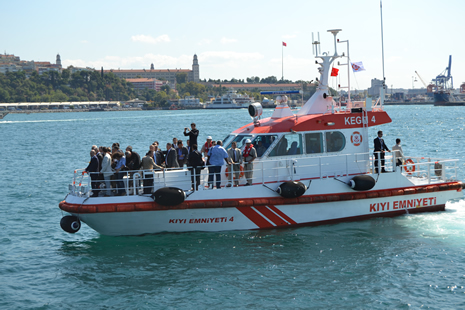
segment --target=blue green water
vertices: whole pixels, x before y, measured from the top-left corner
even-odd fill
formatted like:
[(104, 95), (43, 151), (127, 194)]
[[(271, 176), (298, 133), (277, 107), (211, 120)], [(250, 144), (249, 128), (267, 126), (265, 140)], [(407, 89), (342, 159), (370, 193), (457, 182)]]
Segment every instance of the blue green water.
[[(140, 154), (145, 153), (152, 142), (158, 140), (163, 146), (174, 136), (180, 137), (184, 128), (194, 121), (200, 130), (200, 142), (208, 135), (221, 140), (231, 131), (251, 121), (246, 111), (172, 111), (23, 114), (10, 114), (0, 122), (0, 148), (2, 155), (0, 174), (0, 309), (166, 309), (310, 309), (411, 309), (465, 309), (465, 205), (463, 201), (447, 204), (447, 211), (434, 213), (294, 229), (208, 233), (201, 232), (128, 237), (103, 237), (84, 225), (75, 236), (63, 232), (58, 224), (62, 215), (57, 203), (65, 197), (74, 169), (86, 167), (91, 144), (108, 145), (117, 141), (124, 147), (130, 144)], [(370, 129), (371, 137), (382, 128), (388, 146), (394, 145), (395, 138), (400, 137), (405, 154), (460, 159), (458, 178), (465, 181), (465, 140), (464, 107), (439, 108), (430, 106), (388, 107), (393, 123)]]

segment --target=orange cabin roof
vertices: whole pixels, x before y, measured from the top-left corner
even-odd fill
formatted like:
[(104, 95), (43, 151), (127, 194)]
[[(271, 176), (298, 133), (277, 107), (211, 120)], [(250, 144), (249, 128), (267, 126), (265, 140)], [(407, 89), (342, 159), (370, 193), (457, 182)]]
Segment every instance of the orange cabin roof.
[[(276, 119), (268, 118), (260, 120), (260, 126), (255, 126), (251, 123), (240, 128), (234, 131), (234, 133), (250, 134), (251, 133), (288, 133), (292, 131), (299, 132), (337, 130), (354, 128), (363, 128), (362, 121), (362, 113), (340, 112), (342, 113), (326, 114), (317, 114), (301, 116), (292, 116)], [(385, 111), (372, 111), (368, 113), (369, 127), (390, 123), (391, 119)]]

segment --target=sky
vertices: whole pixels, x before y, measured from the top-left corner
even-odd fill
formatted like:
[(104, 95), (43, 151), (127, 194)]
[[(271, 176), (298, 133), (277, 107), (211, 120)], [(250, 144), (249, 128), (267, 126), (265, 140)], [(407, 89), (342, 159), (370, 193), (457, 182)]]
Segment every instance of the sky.
[[(280, 78), (283, 70), (285, 79), (310, 81), (319, 76), (312, 51), (312, 32), (316, 38), (319, 32), (322, 52), (334, 53), (333, 37), (327, 30), (342, 29), (338, 36), (339, 40), (349, 40), (351, 62), (363, 62), (366, 71), (350, 74), (351, 89), (365, 89), (371, 85), (371, 79), (383, 77), (382, 62), (380, 0), (339, 0), (325, 1), (331, 5), (322, 5), (323, 1), (306, 0), (198, 1), (122, 1), (118, 0), (80, 1), (18, 1), (2, 2), (0, 24), (0, 52), (20, 56), (22, 60), (49, 61), (54, 63), (57, 52), (61, 55), (63, 67), (72, 66), (112, 69), (149, 69), (152, 62), (156, 69), (182, 68), (191, 70), (193, 54), (198, 54), (201, 79), (243, 79), (254, 76), (264, 77), (273, 76)], [(426, 0), (386, 0), (382, 2), (383, 14), (385, 69), (386, 85), (395, 88), (425, 87), (415, 73), (417, 71), (426, 84), (447, 68), (450, 54), (452, 58), (451, 74), (456, 88), (465, 81), (465, 40), (460, 38), (465, 9), (465, 1), (449, 0), (442, 2)], [(339, 66), (340, 77), (330, 79), (330, 87), (347, 86), (347, 67)], [(338, 52), (347, 54), (347, 44), (337, 44)], [(340, 63), (347, 63), (347, 58), (341, 58)], [(282, 47), (282, 42), (286, 42), (288, 47)]]

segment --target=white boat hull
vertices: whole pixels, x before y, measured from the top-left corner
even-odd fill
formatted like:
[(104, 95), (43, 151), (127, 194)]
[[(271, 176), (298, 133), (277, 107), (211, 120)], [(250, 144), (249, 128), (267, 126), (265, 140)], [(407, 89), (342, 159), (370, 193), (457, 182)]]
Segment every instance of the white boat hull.
[[(219, 190), (206, 190), (195, 193), (179, 206), (170, 207), (160, 206), (149, 197), (135, 196), (85, 199), (81, 197), (69, 196), (59, 207), (78, 217), (91, 228), (104, 235), (137, 235), (167, 232), (209, 231), (250, 230), (280, 228), (323, 224), (379, 217), (394, 216), (412, 213), (444, 210), (446, 201), (463, 198), (461, 182), (453, 182), (448, 184), (407, 187), (392, 189), (387, 188), (362, 192), (348, 190), (348, 186), (332, 179), (315, 181), (307, 192), (311, 194), (296, 198), (283, 198), (260, 184), (248, 187), (226, 188)], [(337, 192), (322, 191), (330, 183)], [(251, 197), (250, 192), (256, 192), (255, 198), (240, 199), (236, 197)], [(386, 179), (396, 178), (393, 174), (386, 174)], [(221, 194), (222, 200), (214, 199), (219, 196)], [(195, 196), (204, 198), (199, 200)]]

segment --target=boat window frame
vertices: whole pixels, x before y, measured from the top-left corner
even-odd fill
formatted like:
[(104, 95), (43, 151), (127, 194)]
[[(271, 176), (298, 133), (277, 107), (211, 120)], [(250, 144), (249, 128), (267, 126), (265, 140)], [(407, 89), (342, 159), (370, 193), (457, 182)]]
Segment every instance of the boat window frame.
[[(325, 141), (324, 137), (323, 132), (319, 131), (321, 132), (306, 132), (302, 134), (306, 135), (304, 136), (305, 148), (305, 154), (310, 155), (317, 154), (321, 154), (325, 153), (326, 148), (325, 147)], [(305, 137), (310, 134), (318, 134), (320, 137), (320, 152), (316, 152), (310, 153), (307, 151), (309, 150), (308, 147), (309, 147), (307, 144), (307, 137)]]
[[(273, 146), (273, 148), (268, 152), (267, 156), (271, 158), (272, 157), (296, 156), (301, 156), (304, 154), (303, 149), (304, 146), (301, 132), (296, 132), (292, 133), (285, 133), (280, 136), (278, 140), (273, 143), (270, 147)], [(290, 151), (292, 142), (290, 146), (289, 143), (286, 147), (286, 153), (284, 154), (278, 154), (276, 155), (272, 154), (274, 150), (278, 147), (280, 147), (281, 141), (285, 141), (283, 139), (287, 136), (293, 136), (298, 134), (299, 138), (298, 139), (300, 144), (297, 149), (301, 152), (300, 153), (292, 154), (286, 154)]]
[[(324, 142), (325, 144), (325, 149), (324, 149), (326, 153), (333, 153), (342, 152), (345, 148), (347, 144), (347, 141), (345, 136), (343, 132), (334, 130), (336, 131), (329, 131), (325, 132)], [(338, 133), (342, 138), (342, 145), (339, 149), (330, 151), (328, 148), (329, 146), (328, 141), (328, 137), (327, 139), (328, 134), (332, 134), (333, 133)]]
[[(237, 148), (241, 149), (242, 150), (245, 145), (245, 142), (243, 145), (239, 145), (239, 142), (235, 139), (240, 136), (246, 136), (250, 139), (253, 140), (254, 136), (253, 134), (245, 134), (242, 133), (235, 135), (233, 139), (227, 144), (223, 143), (223, 147), (227, 150), (231, 147), (232, 142), (237, 142)], [(241, 139), (241, 141), (244, 140), (244, 139)], [(248, 138), (244, 138), (246, 139)]]
[[(279, 134), (277, 133), (274, 133), (270, 134), (258, 134), (253, 137), (252, 142), (253, 145), (257, 152), (257, 157), (260, 158), (267, 156), (269, 154), (276, 142), (280, 140)], [(275, 137), (273, 141), (269, 145), (266, 149), (261, 156), (258, 156), (258, 145), (255, 144), (259, 143), (255, 140), (259, 137), (267, 137), (265, 136), (274, 137)]]

